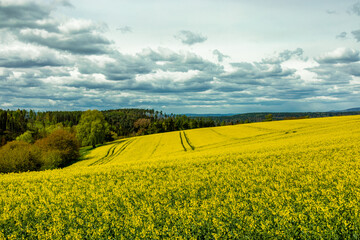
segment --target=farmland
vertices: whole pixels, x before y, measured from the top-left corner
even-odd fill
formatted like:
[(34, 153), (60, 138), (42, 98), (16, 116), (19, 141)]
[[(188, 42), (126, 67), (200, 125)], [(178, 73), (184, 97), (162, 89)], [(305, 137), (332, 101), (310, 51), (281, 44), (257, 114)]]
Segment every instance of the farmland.
[(66, 168), (48, 171), (5, 174), (0, 175), (0, 238), (17, 239), (133, 239), (137, 238), (170, 239), (283, 238), (316, 238), (335, 239), (360, 238), (360, 116), (339, 117), (268, 122), (180, 131), (121, 139), (104, 145), (88, 152), (84, 159)]

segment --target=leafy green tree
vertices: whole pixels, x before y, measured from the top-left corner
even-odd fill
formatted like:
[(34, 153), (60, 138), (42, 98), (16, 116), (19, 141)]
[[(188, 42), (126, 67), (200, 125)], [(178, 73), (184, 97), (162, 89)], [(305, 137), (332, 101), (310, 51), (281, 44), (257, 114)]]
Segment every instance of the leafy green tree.
[(29, 143), (33, 143), (34, 141), (34, 139), (32, 135), (31, 131), (26, 131), (26, 132), (16, 138), (17, 141), (21, 141)]
[(271, 114), (269, 114), (265, 116), (265, 121), (272, 121), (273, 119), (273, 115)]
[(79, 140), (83, 146), (92, 145), (94, 149), (96, 145), (96, 144), (103, 143), (105, 139), (106, 134), (108, 130), (108, 124), (105, 119), (103, 114), (100, 111), (96, 110), (88, 110), (82, 114), (79, 124), (77, 126), (77, 136)]

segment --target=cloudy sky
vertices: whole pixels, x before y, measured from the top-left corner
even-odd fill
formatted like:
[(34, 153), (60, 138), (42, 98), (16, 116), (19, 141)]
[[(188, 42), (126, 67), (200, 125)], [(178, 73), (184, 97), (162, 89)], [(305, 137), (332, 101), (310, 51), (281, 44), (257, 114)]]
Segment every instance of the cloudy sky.
[(351, 0), (253, 0), (183, 0), (179, 1), (157, 0), (152, 1), (144, 0), (52, 0), (35, 1), (27, 0), (0, 0), (0, 109), (70, 110), (134, 108), (152, 108), (170, 113), (235, 113), (269, 111), (322, 111), (343, 109), (360, 106), (360, 2)]

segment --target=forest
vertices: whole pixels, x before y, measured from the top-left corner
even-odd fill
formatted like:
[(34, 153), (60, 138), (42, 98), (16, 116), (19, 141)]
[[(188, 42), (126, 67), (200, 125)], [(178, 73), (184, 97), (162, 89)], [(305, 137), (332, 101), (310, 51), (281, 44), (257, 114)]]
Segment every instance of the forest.
[[(221, 123), (205, 117), (190, 118), (184, 115), (166, 114), (160, 111), (156, 111), (151, 109), (119, 109), (111, 110), (101, 111), (108, 125), (108, 129), (105, 141), (110, 141), (118, 138), (131, 136), (142, 135), (188, 129), (217, 126)], [(65, 128), (71, 132), (75, 132), (75, 126), (79, 124), (83, 111), (55, 111), (37, 112), (33, 110), (4, 110), (0, 109), (0, 146), (4, 146), (7, 142), (15, 140), (18, 137), (26, 132), (30, 134), (34, 141), (45, 137), (55, 129), (60, 128)]]

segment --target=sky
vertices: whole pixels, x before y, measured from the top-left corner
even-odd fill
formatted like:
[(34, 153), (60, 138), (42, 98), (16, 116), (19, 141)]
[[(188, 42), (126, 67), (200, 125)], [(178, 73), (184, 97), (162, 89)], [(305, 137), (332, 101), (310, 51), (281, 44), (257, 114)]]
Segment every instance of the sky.
[(146, 108), (171, 113), (217, 113), (329, 111), (360, 107), (360, 1), (348, 0), (272, 0), (221, 0), (152, 0), (100, 0), (0, 0), (0, 109), (69, 110), (136, 108)]

